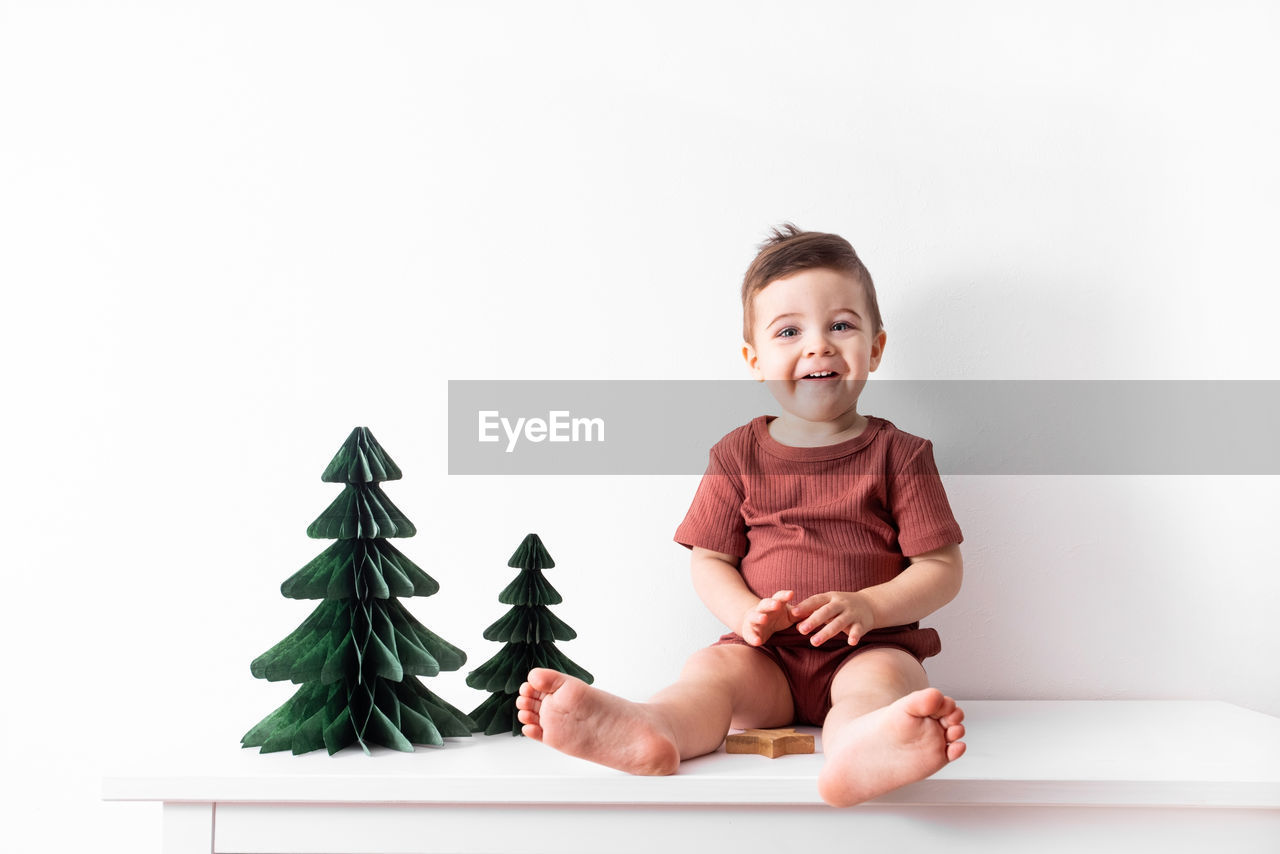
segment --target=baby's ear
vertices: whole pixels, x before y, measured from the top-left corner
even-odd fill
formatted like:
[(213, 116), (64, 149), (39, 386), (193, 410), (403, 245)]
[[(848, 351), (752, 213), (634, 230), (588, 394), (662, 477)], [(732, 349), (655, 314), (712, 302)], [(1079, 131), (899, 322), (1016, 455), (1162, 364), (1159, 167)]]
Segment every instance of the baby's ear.
[(744, 343), (742, 350), (743, 358), (752, 374), (757, 380), (763, 380), (760, 370), (758, 367), (758, 356), (752, 345), (748, 343)]
[(881, 329), (873, 339), (870, 355), (869, 368), (872, 372), (876, 370), (883, 356), (884, 349), (887, 338), (887, 334), (885, 330)]

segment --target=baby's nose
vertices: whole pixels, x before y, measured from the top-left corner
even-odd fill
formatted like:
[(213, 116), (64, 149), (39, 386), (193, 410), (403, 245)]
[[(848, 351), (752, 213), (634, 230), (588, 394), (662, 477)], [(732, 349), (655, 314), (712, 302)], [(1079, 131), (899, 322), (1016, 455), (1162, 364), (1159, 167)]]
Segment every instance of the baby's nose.
[(832, 353), (833, 349), (831, 344), (826, 335), (815, 333), (809, 337), (806, 343), (806, 355), (824, 355)]

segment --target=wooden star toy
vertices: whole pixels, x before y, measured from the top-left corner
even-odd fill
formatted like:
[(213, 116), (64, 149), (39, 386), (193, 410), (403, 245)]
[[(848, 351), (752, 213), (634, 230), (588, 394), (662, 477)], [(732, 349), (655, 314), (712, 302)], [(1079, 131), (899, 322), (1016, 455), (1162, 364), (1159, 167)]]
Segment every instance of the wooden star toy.
[(813, 735), (796, 733), (795, 729), (751, 729), (738, 733), (726, 737), (726, 752), (732, 754), (758, 754), (771, 758), (792, 754), (811, 754), (815, 752), (815, 741)]

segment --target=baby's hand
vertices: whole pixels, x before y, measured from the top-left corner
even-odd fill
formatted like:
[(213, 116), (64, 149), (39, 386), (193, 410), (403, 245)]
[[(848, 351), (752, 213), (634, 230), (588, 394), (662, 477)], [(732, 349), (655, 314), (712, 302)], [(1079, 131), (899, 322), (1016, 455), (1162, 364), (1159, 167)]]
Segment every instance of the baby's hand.
[(755, 608), (748, 610), (745, 615), (740, 633), (750, 646), (760, 646), (774, 633), (792, 625), (795, 621), (790, 612), (789, 604), (794, 595), (793, 590), (778, 591), (771, 597), (762, 599)]
[(811, 639), (812, 645), (818, 646), (842, 632), (847, 632), (849, 645), (856, 645), (865, 634), (875, 628), (873, 613), (866, 598), (857, 592), (829, 592), (811, 596), (791, 609), (792, 616), (798, 621), (797, 630), (806, 635), (818, 629)]

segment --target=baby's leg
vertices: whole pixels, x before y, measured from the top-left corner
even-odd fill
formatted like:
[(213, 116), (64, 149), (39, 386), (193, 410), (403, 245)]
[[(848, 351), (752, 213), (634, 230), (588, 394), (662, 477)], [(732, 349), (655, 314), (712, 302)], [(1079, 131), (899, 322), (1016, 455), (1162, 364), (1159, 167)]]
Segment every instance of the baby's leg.
[(824, 722), (823, 737), (824, 766), (819, 776), (819, 792), (827, 804), (847, 806), (871, 799), (906, 784), (926, 778), (963, 753), (963, 711), (950, 699), (929, 685), (919, 661), (901, 649), (882, 647), (864, 651), (845, 662), (832, 683), (832, 709)]
[(689, 659), (678, 681), (653, 697), (648, 703), (634, 703), (589, 686), (577, 679), (544, 668), (531, 671), (517, 701), (525, 735), (571, 755), (635, 774), (674, 774), (681, 760), (716, 751), (732, 724), (742, 727), (778, 726), (790, 721), (792, 713), (789, 686), (777, 665), (753, 649), (739, 645), (721, 645), (700, 650)]

